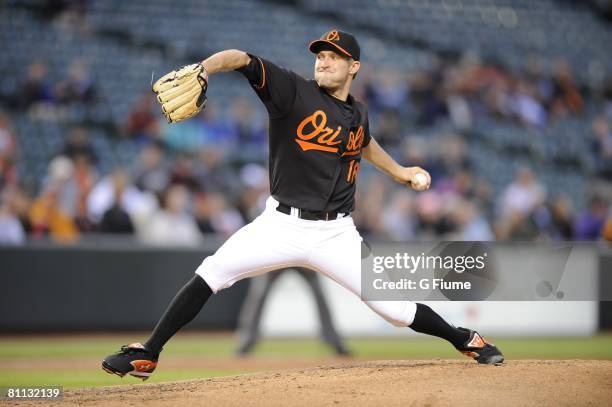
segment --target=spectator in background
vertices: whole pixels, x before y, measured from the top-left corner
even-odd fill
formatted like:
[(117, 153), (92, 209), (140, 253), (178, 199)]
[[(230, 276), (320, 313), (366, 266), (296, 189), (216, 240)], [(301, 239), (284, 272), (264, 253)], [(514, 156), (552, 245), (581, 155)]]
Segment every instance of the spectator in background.
[(9, 207), (9, 212), (15, 216), (19, 221), (25, 233), (30, 234), (32, 233), (32, 228), (29, 216), (29, 210), (31, 206), (31, 200), (20, 188), (11, 188), (3, 190), (3, 197), (8, 205)]
[(69, 67), (67, 78), (57, 86), (56, 90), (57, 100), (63, 104), (80, 104), (86, 106), (90, 106), (96, 103), (99, 98), (99, 93), (87, 66), (83, 60), (74, 60)]
[(554, 87), (551, 79), (545, 75), (544, 69), (541, 60), (535, 56), (531, 56), (526, 61), (523, 74), (523, 79), (533, 90), (534, 88), (538, 101), (548, 107), (553, 96)]
[(87, 11), (89, 0), (74, 0), (64, 1), (52, 0), (51, 2), (61, 7), (56, 12), (54, 23), (57, 28), (69, 31), (76, 31), (82, 33), (87, 33), (90, 29), (86, 16), (87, 16)]
[(200, 120), (194, 121), (194, 124), (198, 126), (199, 137), (201, 138), (204, 148), (225, 150), (237, 146), (237, 134), (233, 132), (226, 121), (222, 120), (220, 113), (217, 109), (211, 106), (207, 106), (203, 114), (199, 115)]
[(473, 202), (463, 199), (458, 199), (453, 206), (451, 214), (451, 223), (458, 228), (447, 237), (453, 240), (466, 241), (494, 241), (495, 237), (488, 222)]
[(516, 213), (523, 214), (529, 214), (534, 208), (545, 200), (545, 191), (542, 185), (536, 179), (532, 171), (527, 168), (522, 168), (517, 171), (515, 179), (505, 190), (502, 194), (499, 204), (500, 208), (500, 215), (503, 217)]
[(574, 80), (569, 63), (565, 60), (558, 60), (555, 65), (555, 71), (552, 78), (553, 84), (553, 90), (552, 99), (550, 107), (551, 115), (558, 118), (567, 116), (571, 113), (576, 114), (582, 112), (584, 103), (582, 96)]
[(609, 179), (612, 179), (612, 127), (610, 123), (612, 119), (609, 120), (603, 115), (596, 118), (593, 122), (592, 127), (592, 131), (594, 135), (594, 139), (592, 145), (592, 152), (594, 157), (595, 167), (599, 176)]
[[(432, 184), (436, 184), (438, 180), (444, 175), (444, 169), (440, 162), (433, 157), (432, 151), (432, 143), (428, 141), (425, 137), (411, 135), (411, 136), (404, 138), (401, 147), (401, 155), (398, 159), (398, 163), (405, 166), (419, 166), (423, 168), (427, 168), (432, 178)], [(441, 144), (437, 144), (442, 148), (444, 148)]]
[(75, 242), (79, 236), (79, 232), (77, 226), (71, 217), (64, 212), (59, 204), (59, 192), (61, 188), (59, 184), (54, 182), (48, 185), (39, 198), (34, 201), (29, 211), (29, 217), (32, 229), (33, 236), (39, 238), (50, 235), (54, 240), (66, 243)]
[(139, 143), (149, 143), (158, 140), (160, 136), (159, 116), (155, 99), (154, 97), (147, 93), (138, 100), (134, 108), (130, 114), (125, 125), (125, 132), (128, 137)]
[[(245, 223), (249, 223), (255, 219), (262, 211), (261, 209), (262, 205), (262, 198), (265, 199), (269, 193), (262, 193), (255, 188), (247, 186), (245, 186), (240, 193), (237, 204), (237, 209), (242, 219), (246, 221)], [(204, 233), (207, 228), (200, 225), (200, 228)]]
[(47, 19), (53, 19), (58, 15), (62, 13), (69, 8), (71, 0), (43, 0), (37, 3), (38, 7), (38, 11), (40, 16)]
[(134, 226), (129, 215), (123, 206), (123, 196), (126, 189), (129, 185), (129, 180), (126, 173), (122, 171), (116, 171), (112, 177), (112, 182), (114, 190), (113, 196), (114, 200), (112, 206), (105, 211), (102, 217), (99, 228), (102, 233), (125, 234), (134, 234)]
[(514, 83), (515, 89), (510, 98), (510, 109), (514, 116), (517, 118), (518, 122), (526, 127), (537, 127), (542, 128), (546, 126), (547, 122), (547, 113), (544, 107), (540, 102), (535, 88), (527, 83), (517, 80)]
[(10, 118), (4, 111), (0, 111), (0, 154), (6, 156), (10, 156), (15, 154), (17, 147), (17, 142), (16, 137), (13, 130)]
[(62, 213), (71, 218), (75, 217), (78, 200), (78, 186), (75, 179), (75, 169), (74, 162), (66, 156), (59, 155), (52, 159), (48, 167), (47, 173), (42, 184), (42, 190), (52, 188), (56, 197), (58, 207), (61, 208)]
[(207, 196), (203, 193), (196, 193), (193, 200), (194, 208), (194, 215), (199, 231), (204, 234), (210, 234), (217, 233), (212, 223), (212, 219), (213, 213), (212, 206), (207, 199)]
[(240, 185), (236, 180), (238, 176), (224, 160), (226, 156), (226, 152), (215, 149), (203, 149), (198, 152), (197, 168), (197, 172), (200, 186), (207, 192), (218, 192), (233, 197), (237, 196)]
[(552, 201), (551, 208), (552, 227), (551, 234), (552, 238), (556, 240), (572, 240), (574, 233), (573, 229), (574, 217), (574, 210), (571, 202), (567, 196), (558, 196)]
[(378, 116), (376, 120), (376, 138), (379, 144), (387, 150), (392, 150), (396, 149), (400, 146), (402, 134), (401, 129), (400, 116), (396, 110), (392, 109), (384, 109)]
[(485, 178), (471, 178), (471, 186), (468, 194), (463, 195), (476, 201), (475, 202), (483, 212), (488, 219), (492, 219), (494, 210), (493, 193), (491, 184)]
[(496, 228), (496, 235), (498, 240), (521, 241), (533, 241), (541, 237), (541, 232), (531, 213), (527, 213), (517, 210), (513, 210), (498, 221)]
[(190, 192), (185, 186), (179, 185), (173, 185), (167, 191), (162, 204), (162, 208), (155, 212), (150, 218), (141, 235), (143, 241), (150, 244), (161, 245), (184, 246), (196, 246), (201, 242), (202, 238), (194, 217), (188, 211), (188, 206), (190, 199)]
[(436, 145), (438, 149), (438, 156), (435, 160), (441, 168), (443, 176), (452, 176), (461, 171), (467, 170), (471, 168), (471, 163), (467, 153), (467, 148), (465, 142), (461, 136), (454, 134), (443, 136)]
[(17, 139), (14, 134), (12, 128), (9, 118), (4, 112), (0, 111), (0, 191), (7, 186), (16, 187), (18, 182), (18, 174), (14, 163), (17, 149)]
[(440, 179), (434, 189), (439, 192), (446, 195), (457, 195), (467, 197), (475, 195), (474, 188), (474, 181), (471, 174), (468, 170), (458, 170), (457, 172), (451, 173)]
[(81, 232), (88, 232), (96, 230), (95, 224), (89, 219), (87, 209), (87, 199), (98, 178), (98, 175), (91, 162), (88, 155), (78, 154), (73, 158), (74, 166), (74, 182), (76, 186), (77, 193), (76, 200), (76, 207), (74, 215), (75, 220)]
[(97, 161), (97, 155), (89, 139), (86, 128), (77, 126), (71, 129), (60, 155), (56, 157), (50, 162), (48, 174), (43, 183), (45, 187), (52, 185), (56, 195), (57, 202), (63, 213), (75, 221), (82, 232), (92, 231), (94, 227), (87, 215), (87, 200), (90, 192), (97, 180), (97, 173), (92, 164)]
[(498, 63), (494, 61), (482, 63), (478, 57), (471, 53), (466, 53), (462, 58), (457, 67), (458, 71), (452, 75), (446, 77), (449, 82), (450, 90), (459, 92), (466, 101), (470, 109), (470, 121), (478, 119), (488, 113), (494, 116), (507, 117), (508, 114), (507, 107), (509, 95), (509, 79), (507, 74), (503, 67)]
[(86, 155), (75, 155), (73, 160), (63, 155), (54, 158), (49, 165), (48, 173), (43, 183), (44, 187), (52, 185), (57, 196), (57, 202), (63, 213), (70, 217), (79, 225), (79, 229), (85, 232), (93, 229), (89, 222), (87, 215), (86, 203), (90, 191), (97, 179), (97, 175), (95, 170), (91, 165)]
[(534, 223), (538, 231), (532, 240), (541, 239), (546, 240), (551, 238), (551, 231), (553, 227), (553, 223), (551, 214), (549, 209), (549, 205), (543, 200), (536, 205), (533, 209), (529, 215), (529, 220)]
[(9, 194), (7, 191), (0, 195), (0, 246), (5, 245), (18, 245), (24, 243), (26, 239), (26, 235), (22, 225), (18, 218), (12, 210), (8, 196)]
[(602, 87), (601, 95), (602, 101), (602, 109), (604, 116), (606, 116), (608, 120), (612, 120), (612, 75), (609, 75), (606, 79)]
[(191, 154), (183, 153), (185, 154), (178, 155), (173, 163), (170, 173), (170, 184), (175, 185), (183, 185), (192, 192), (197, 192), (201, 190), (202, 186), (200, 182), (201, 177), (198, 176), (197, 169), (198, 163), (196, 163), (195, 157)]
[(445, 100), (449, 117), (456, 128), (462, 130), (466, 130), (471, 128), (473, 124), (473, 116), (470, 105), (470, 96), (466, 89), (461, 82), (462, 78), (462, 71), (460, 67), (456, 66), (448, 69), (444, 74), (444, 82), (442, 86), (444, 87), (444, 92), (446, 96)]
[(590, 200), (587, 210), (586, 208), (577, 218), (574, 227), (574, 240), (598, 240), (601, 235), (608, 211), (609, 204), (602, 198), (597, 195)]
[(239, 194), (237, 209), (245, 223), (249, 223), (255, 219), (262, 212), (265, 207), (265, 201), (269, 193), (269, 178), (267, 169), (259, 164), (253, 163), (244, 165), (240, 170), (239, 178), (243, 187)]
[(440, 194), (435, 191), (431, 190), (419, 194), (417, 198), (416, 212), (417, 214), (417, 237), (422, 240), (429, 240), (444, 235), (453, 231), (454, 227), (446, 216), (446, 211), (444, 199)]
[(384, 229), (386, 237), (398, 241), (414, 239), (415, 235), (416, 224), (414, 213), (414, 194), (407, 190), (397, 190), (393, 195), (388, 206), (386, 206), (380, 218), (381, 223)]
[[(171, 151), (187, 154), (191, 151), (195, 151), (201, 149), (205, 144), (204, 137), (201, 127), (197, 122), (199, 118), (192, 118), (191, 120), (177, 124), (170, 124), (164, 122), (160, 124), (160, 141)], [(208, 111), (210, 107), (208, 105), (204, 112)]]
[(234, 133), (228, 138), (239, 145), (241, 149), (248, 150), (258, 154), (264, 154), (267, 149), (267, 132), (260, 119), (258, 120), (254, 113), (252, 104), (245, 98), (237, 98), (231, 108), (227, 126), (229, 132)]
[(496, 234), (499, 240), (530, 241), (538, 239), (541, 235), (539, 223), (542, 219), (540, 210), (543, 206), (546, 197), (544, 188), (536, 179), (531, 170), (527, 168), (520, 168), (517, 172), (516, 176), (513, 182), (504, 190), (498, 203), (498, 216), (496, 228)]
[(387, 179), (376, 173), (371, 175), (364, 172), (359, 181), (361, 185), (356, 194), (356, 210), (351, 214), (361, 233), (367, 236), (374, 235), (381, 235), (385, 233), (383, 222), (381, 222), (381, 218), (384, 212), (384, 207), (390, 188)]
[(612, 243), (612, 212), (611, 212), (606, 220), (606, 221), (603, 228), (602, 229), (602, 238), (606, 241), (610, 243)]
[(188, 121), (176, 125), (163, 124), (161, 131), (161, 138), (166, 145), (172, 149), (177, 151), (186, 153), (199, 150), (203, 148), (218, 149), (227, 149), (234, 146), (236, 140), (232, 139), (233, 134), (225, 123), (219, 119), (219, 114), (216, 108), (209, 104), (199, 115)]
[(222, 194), (216, 193), (211, 193), (204, 195), (200, 195), (196, 201), (196, 205), (194, 209), (198, 227), (202, 233), (217, 233), (226, 236), (230, 236), (244, 225), (244, 220), (237, 210), (228, 205), (226, 198)]
[[(89, 219), (97, 225), (101, 222), (105, 212), (113, 206), (116, 202), (120, 202), (121, 207), (130, 215), (132, 221), (137, 229), (142, 223), (146, 223), (148, 216), (156, 210), (158, 205), (154, 196), (146, 192), (141, 191), (131, 183), (129, 177), (123, 168), (116, 168), (112, 173), (105, 176), (95, 184), (87, 198), (87, 208)], [(123, 184), (121, 198), (115, 196), (117, 189), (116, 184), (120, 182)]]
[(511, 95), (511, 85), (509, 79), (504, 77), (493, 82), (490, 87), (483, 89), (483, 95), (479, 98), (475, 98), (476, 104), (482, 103), (483, 107), (482, 111), (479, 111), (479, 116), (485, 116), (485, 114), (497, 120), (509, 120), (513, 117)]
[(157, 143), (151, 143), (144, 147), (140, 152), (134, 173), (135, 184), (140, 190), (152, 192), (158, 196), (161, 196), (164, 190), (168, 187), (170, 180), (169, 168), (164, 159), (164, 149)]
[(416, 109), (417, 115), (417, 124), (426, 126), (434, 124), (438, 118), (448, 116), (448, 113), (442, 87), (436, 85), (441, 82), (440, 72), (436, 70), (431, 72), (423, 71), (418, 72), (411, 78), (409, 87), (410, 91), (410, 98), (411, 104)]
[(369, 82), (365, 86), (365, 96), (371, 116), (374, 116), (383, 110), (394, 110), (399, 112), (405, 110), (409, 98), (408, 88), (404, 82), (399, 72), (390, 68), (383, 68), (372, 76), (368, 78)]
[(92, 144), (87, 129), (80, 126), (76, 126), (71, 129), (63, 147), (62, 154), (68, 157), (74, 161), (77, 156), (83, 156), (90, 163), (95, 165), (98, 161), (98, 157)]
[(41, 103), (54, 103), (53, 90), (51, 83), (47, 78), (47, 66), (45, 62), (41, 60), (36, 60), (29, 65), (25, 80), (19, 84), (15, 93), (15, 99), (17, 107), (22, 110), (27, 110), (34, 105)]

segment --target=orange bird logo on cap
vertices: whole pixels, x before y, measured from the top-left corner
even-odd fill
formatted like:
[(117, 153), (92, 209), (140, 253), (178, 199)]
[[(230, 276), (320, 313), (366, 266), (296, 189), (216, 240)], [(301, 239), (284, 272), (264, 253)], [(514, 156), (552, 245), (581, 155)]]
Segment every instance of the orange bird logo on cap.
[(337, 30), (333, 30), (329, 32), (326, 38), (329, 41), (338, 41), (341, 39)]

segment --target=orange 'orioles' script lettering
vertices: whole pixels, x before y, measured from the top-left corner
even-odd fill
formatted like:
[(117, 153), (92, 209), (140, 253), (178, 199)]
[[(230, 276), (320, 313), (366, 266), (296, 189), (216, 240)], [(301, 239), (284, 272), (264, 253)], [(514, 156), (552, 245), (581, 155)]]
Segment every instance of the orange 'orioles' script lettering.
[[(342, 156), (353, 156), (357, 155), (361, 152), (361, 148), (364, 140), (364, 130), (363, 126), (359, 126), (359, 127), (355, 132), (349, 131), (349, 137), (345, 152), (342, 153)], [(347, 181), (349, 183), (354, 183), (356, 178), (357, 173), (359, 170), (360, 162), (354, 159), (350, 161), (348, 170)]]
[(349, 132), (349, 139), (346, 147), (347, 151), (342, 154), (344, 156), (356, 155), (360, 153), (360, 150), (363, 143), (364, 137), (364, 131), (363, 126), (360, 126), (356, 132)]
[[(338, 152), (338, 147), (334, 147), (342, 142), (337, 138), (342, 128), (340, 125), (335, 131), (331, 128), (327, 127), (327, 115), (321, 110), (317, 110), (311, 115), (305, 118), (299, 125), (296, 132), (298, 137), (294, 140), (299, 144), (303, 151), (312, 150), (317, 150), (331, 152), (335, 153)], [(316, 137), (316, 143), (314, 140)]]

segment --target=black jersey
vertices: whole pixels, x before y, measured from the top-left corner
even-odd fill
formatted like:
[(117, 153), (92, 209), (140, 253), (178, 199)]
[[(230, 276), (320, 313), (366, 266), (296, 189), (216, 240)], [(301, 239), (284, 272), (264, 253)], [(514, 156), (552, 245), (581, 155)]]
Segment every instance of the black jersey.
[(351, 96), (344, 102), (330, 95), (313, 80), (307, 80), (264, 59), (251, 55), (250, 63), (237, 71), (245, 75), (258, 96), (266, 107), (269, 117), (269, 171), (271, 195), (280, 202), (298, 208), (313, 211), (328, 211), (349, 212), (354, 209), (355, 180), (360, 164), (362, 148), (370, 143), (367, 108)]

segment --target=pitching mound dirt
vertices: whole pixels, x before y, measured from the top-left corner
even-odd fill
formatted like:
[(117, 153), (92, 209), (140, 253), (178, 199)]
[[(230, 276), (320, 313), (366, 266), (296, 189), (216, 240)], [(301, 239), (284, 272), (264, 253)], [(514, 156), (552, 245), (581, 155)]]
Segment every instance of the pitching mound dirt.
[(143, 384), (72, 390), (67, 390), (61, 406), (85, 405), (106, 406), (144, 405), (151, 406), (188, 406), (195, 405), (218, 406), (232, 405), (249, 406), (317, 406), (321, 405), (370, 406), (408, 406), (485, 405), (508, 406), (543, 405), (592, 406), (609, 405), (612, 395), (612, 361), (558, 360), (523, 360), (511, 361), (501, 366), (481, 366), (469, 361), (390, 361), (368, 362), (339, 366), (327, 366), (297, 370), (286, 370), (226, 377), (155, 384)]

